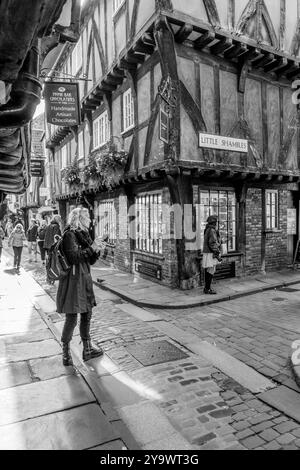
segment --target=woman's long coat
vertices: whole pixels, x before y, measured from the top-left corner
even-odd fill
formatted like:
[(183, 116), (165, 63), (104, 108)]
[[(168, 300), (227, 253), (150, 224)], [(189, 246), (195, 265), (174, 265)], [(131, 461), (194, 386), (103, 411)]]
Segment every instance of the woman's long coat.
[(87, 232), (80, 230), (67, 230), (63, 236), (63, 250), (68, 262), (72, 265), (66, 276), (61, 279), (59, 283), (56, 300), (57, 308), (58, 313), (72, 314), (90, 312), (96, 304), (93, 288), (93, 283), (90, 271), (90, 265), (95, 263), (98, 258), (98, 256), (91, 246), (92, 242)]

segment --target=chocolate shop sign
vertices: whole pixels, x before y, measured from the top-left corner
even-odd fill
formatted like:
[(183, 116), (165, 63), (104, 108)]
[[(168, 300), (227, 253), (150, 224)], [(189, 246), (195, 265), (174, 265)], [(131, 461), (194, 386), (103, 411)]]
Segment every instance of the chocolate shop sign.
[(248, 153), (248, 140), (232, 138), (230, 137), (225, 137), (217, 135), (213, 135), (204, 133), (199, 133), (199, 146), (204, 148), (208, 148), (228, 151), (232, 152), (233, 151), (237, 152)]
[(52, 82), (46, 82), (44, 88), (45, 107), (47, 122), (51, 124), (64, 127), (65, 126), (74, 126), (80, 124), (79, 101), (78, 83)]

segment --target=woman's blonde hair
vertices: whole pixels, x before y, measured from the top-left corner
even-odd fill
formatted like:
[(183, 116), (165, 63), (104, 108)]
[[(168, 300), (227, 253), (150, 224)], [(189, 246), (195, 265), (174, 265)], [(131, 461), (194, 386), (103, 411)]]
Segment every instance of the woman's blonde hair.
[(88, 228), (84, 224), (83, 222), (85, 217), (87, 217), (83, 215), (89, 214), (88, 209), (80, 207), (81, 208), (76, 208), (71, 211), (68, 218), (68, 225), (69, 223), (71, 229), (76, 229), (81, 228), (79, 229), (84, 229)]

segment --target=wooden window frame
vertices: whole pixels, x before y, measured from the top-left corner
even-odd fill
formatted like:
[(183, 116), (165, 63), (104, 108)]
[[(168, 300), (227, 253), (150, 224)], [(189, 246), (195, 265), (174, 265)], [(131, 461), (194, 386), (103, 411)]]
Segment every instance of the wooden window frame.
[(135, 242), (135, 250), (146, 254), (161, 255), (163, 254), (162, 220), (163, 214), (162, 206), (163, 204), (162, 191), (157, 191), (153, 192), (143, 193), (137, 195), (135, 201), (135, 217), (136, 224), (135, 235), (136, 233)]
[[(277, 190), (271, 190), (267, 189), (265, 192), (265, 207), (266, 227), (266, 231), (275, 231), (279, 230), (279, 191)], [(273, 197), (271, 196), (275, 196), (275, 200), (273, 204)], [(275, 220), (274, 226), (272, 222), (274, 218)], [(268, 214), (268, 207), (270, 208), (269, 215)], [(270, 195), (270, 199), (269, 201), (269, 197)]]

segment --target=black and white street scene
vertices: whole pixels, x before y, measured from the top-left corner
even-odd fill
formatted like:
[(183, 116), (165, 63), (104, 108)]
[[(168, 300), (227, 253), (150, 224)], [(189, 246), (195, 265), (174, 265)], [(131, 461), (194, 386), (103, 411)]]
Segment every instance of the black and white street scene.
[(0, 450), (24, 451), (93, 450), (98, 464), (134, 468), (140, 465), (200, 465), (205, 451), (300, 450), (300, 0), (0, 0)]

